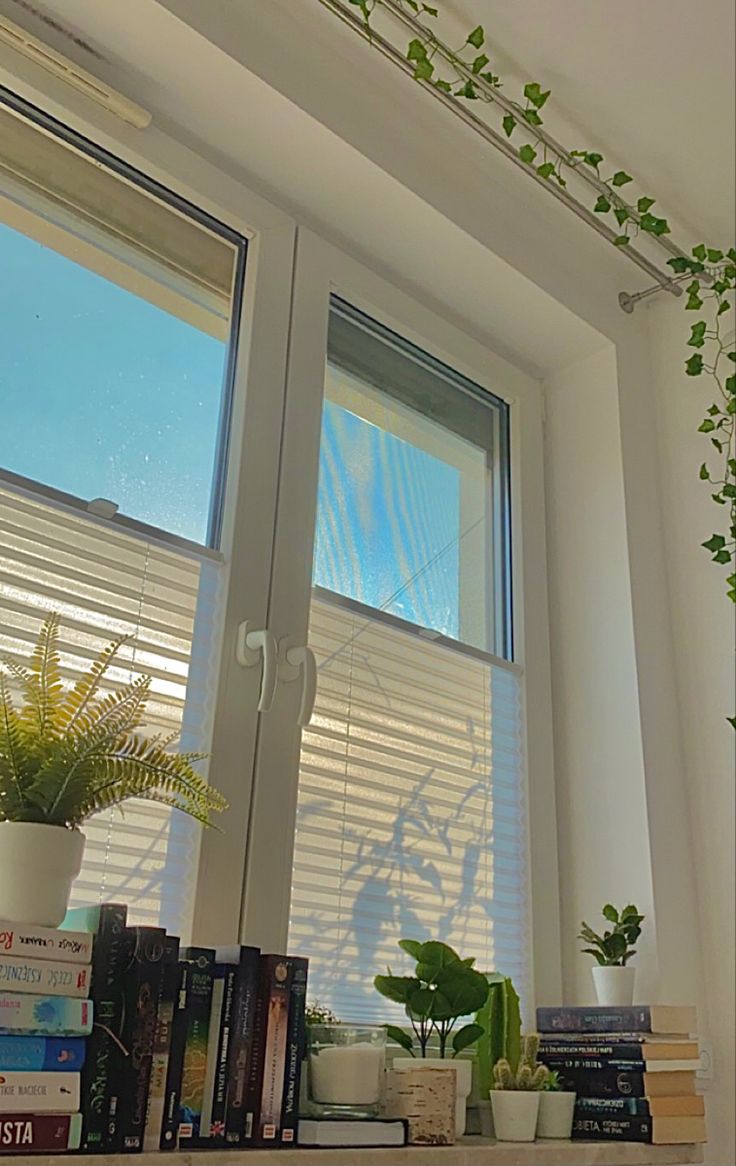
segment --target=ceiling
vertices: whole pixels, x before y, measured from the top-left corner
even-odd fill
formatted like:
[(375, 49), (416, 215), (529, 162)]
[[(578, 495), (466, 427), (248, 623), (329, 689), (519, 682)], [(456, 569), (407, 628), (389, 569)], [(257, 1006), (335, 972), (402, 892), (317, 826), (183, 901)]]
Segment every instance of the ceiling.
[[(599, 149), (641, 181), (642, 190), (657, 198), (662, 211), (692, 239), (706, 236), (713, 246), (734, 241), (736, 209), (736, 8), (733, 0), (617, 0), (480, 0), (441, 0), (440, 8), (461, 24), (463, 34), (481, 22), (500, 72), (523, 81), (536, 79), (553, 93), (545, 111), (548, 128), (565, 143)], [(506, 88), (515, 96), (511, 79)]]

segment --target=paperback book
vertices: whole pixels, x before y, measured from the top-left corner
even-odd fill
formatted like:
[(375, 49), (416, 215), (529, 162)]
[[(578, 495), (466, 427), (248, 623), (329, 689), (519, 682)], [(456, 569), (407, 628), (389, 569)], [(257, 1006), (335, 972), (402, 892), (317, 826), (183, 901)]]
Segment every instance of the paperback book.
[(659, 1005), (639, 1006), (625, 1007), (588, 1006), (580, 1007), (541, 1007), (537, 1009), (537, 1028), (540, 1033), (597, 1033), (613, 1034), (619, 1032), (629, 1032), (688, 1035), (696, 1030), (696, 1012), (693, 1007), (685, 1006)]
[(90, 966), (31, 958), (0, 955), (0, 991), (27, 992), (42, 995), (54, 995), (85, 998), (89, 995), (90, 981)]
[(142, 1150), (159, 999), (161, 987), (166, 936), (164, 929), (149, 927), (128, 927), (126, 931), (126, 956), (123, 980), (124, 994), (121, 1042), (128, 1055), (116, 1058), (119, 1072), (119, 1087), (117, 1113), (117, 1145), (124, 1152)]
[(48, 1153), (52, 1154), (76, 1150), (80, 1147), (82, 1127), (82, 1114), (13, 1114), (0, 1114), (0, 1155), (17, 1154)]
[(167, 1081), (171, 1050), (173, 1024), (180, 979), (178, 959), (179, 938), (166, 935), (162, 965), (162, 979), (157, 1011), (145, 1127), (142, 1147), (144, 1151), (159, 1151), (166, 1112)]
[(181, 1081), (179, 1113), (179, 1140), (182, 1148), (186, 1148), (188, 1140), (199, 1137), (202, 1111), (205, 1101), (205, 1083), (211, 1004), (215, 959), (214, 949), (189, 947), (182, 952), (182, 959), (190, 964), (189, 985), (184, 1054)]
[(572, 1140), (628, 1141), (658, 1144), (699, 1143), (706, 1141), (705, 1119), (701, 1116), (652, 1117), (628, 1115), (601, 1117), (576, 1114), (573, 1121)]
[(20, 1033), (27, 1035), (47, 1035), (84, 1036), (92, 1032), (93, 1016), (93, 1006), (91, 1000), (0, 992), (0, 1035), (10, 1035)]
[(188, 1007), (191, 976), (191, 966), (183, 960), (177, 964), (176, 990), (171, 1031), (171, 1038), (166, 1076), (164, 1108), (159, 1144), (160, 1150), (174, 1150), (177, 1146), (178, 1133), (180, 1118), (180, 1096), (182, 1075), (188, 1025)]
[(0, 921), (0, 954), (14, 956), (21, 958), (31, 958), (81, 964), (89, 964), (92, 958), (93, 936), (85, 931), (74, 932)]
[[(256, 1009), (253, 1051), (248, 1087), (248, 1107), (245, 1132), (246, 1144), (273, 1146), (295, 1143), (295, 1107), (298, 1103), (298, 1090), (301, 1048), (296, 1028), (290, 1030), (290, 1010), (303, 1008), (302, 992), (306, 990), (306, 961), (282, 955), (263, 955), (261, 959), (260, 987)], [(287, 1105), (290, 1079), (292, 1092), (291, 1102)], [(284, 1113), (290, 1104), (287, 1126)], [(296, 976), (297, 992), (292, 996)]]
[(79, 1072), (84, 1065), (86, 1050), (86, 1041), (81, 1038), (64, 1038), (21, 1036), (0, 1036), (0, 1072), (7, 1071), (31, 1072), (36, 1071)]
[(74, 1113), (80, 1109), (80, 1075), (75, 1073), (37, 1072), (10, 1072), (0, 1074), (0, 1113), (24, 1113), (45, 1112)]
[(578, 1116), (610, 1117), (622, 1114), (648, 1117), (663, 1116), (705, 1116), (705, 1099), (697, 1094), (693, 1096), (650, 1098), (620, 1098), (576, 1097), (575, 1109)]
[(227, 1052), (225, 1126), (225, 1142), (229, 1145), (238, 1145), (244, 1140), (246, 1116), (246, 1095), (254, 1034), (255, 1016), (259, 986), (260, 966), (260, 950), (251, 946), (217, 948), (217, 959), (221, 962), (238, 964), (234, 990), (232, 1031)]
[(598, 1070), (563, 1070), (560, 1075), (564, 1084), (582, 1097), (625, 1097), (630, 1098), (651, 1097), (673, 1097), (695, 1095), (695, 1073), (691, 1071), (654, 1072), (640, 1071), (618, 1071), (614, 1069)]

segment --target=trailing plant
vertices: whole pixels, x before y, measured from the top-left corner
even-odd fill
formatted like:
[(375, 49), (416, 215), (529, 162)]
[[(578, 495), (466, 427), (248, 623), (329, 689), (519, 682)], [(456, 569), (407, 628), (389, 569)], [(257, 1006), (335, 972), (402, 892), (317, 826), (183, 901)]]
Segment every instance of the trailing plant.
[(483, 1006), (488, 996), (489, 984), (485, 977), (473, 968), (474, 959), (463, 959), (448, 945), (437, 941), (421, 942), (407, 939), (399, 941), (399, 946), (417, 962), (413, 976), (394, 976), (388, 968), (388, 974), (376, 976), (373, 984), (385, 998), (403, 1005), (415, 1037), (403, 1029), (392, 1025), (387, 1025), (387, 1036), (415, 1056), (415, 1042), (422, 1058), (427, 1056), (430, 1043), (436, 1037), (441, 1059), (446, 1056), (451, 1035), (452, 1057), (473, 1044), (485, 1031), (476, 1023), (466, 1024), (452, 1034), (458, 1020), (475, 1012)]
[(581, 950), (585, 954), (591, 954), (600, 966), (625, 966), (630, 958), (636, 953), (635, 944), (641, 933), (641, 927), (644, 917), (634, 905), (626, 906), (620, 913), (609, 903), (602, 908), (602, 916), (613, 925), (612, 929), (604, 931), (602, 936), (598, 934), (586, 923), (582, 922), (578, 938), (589, 945)]
[(326, 1006), (321, 1005), (318, 1000), (313, 1003), (307, 1003), (305, 1011), (305, 1022), (307, 1026), (334, 1025), (338, 1025), (341, 1023), (337, 1016)]
[[(151, 683), (150, 676), (141, 676), (113, 692), (100, 693), (102, 682), (127, 637), (118, 637), (103, 650), (71, 689), (63, 685), (58, 648), (60, 616), (51, 613), (42, 624), (34, 650), (26, 666), (4, 656), (5, 673), (0, 672), (0, 821), (41, 823), (74, 829), (92, 815), (137, 797), (173, 806), (209, 826), (211, 813), (225, 809), (226, 802), (192, 767), (205, 754), (168, 752), (173, 738), (147, 738), (135, 731), (141, 726)], [(11, 694), (9, 675), (22, 692), (23, 706), (17, 709)]]
[[(736, 247), (711, 247), (702, 242), (692, 249), (691, 256), (668, 259), (674, 282), (689, 280), (684, 310), (699, 313), (686, 344), (695, 350), (684, 363), (687, 376), (710, 378), (715, 398), (698, 430), (709, 437), (711, 458), (700, 465), (700, 478), (712, 486), (712, 498), (720, 511), (719, 530), (701, 544), (718, 564), (732, 568), (736, 559), (736, 443), (734, 419), (736, 415), (736, 350), (723, 341), (723, 316), (731, 310), (736, 278)], [(527, 81), (520, 100), (511, 101), (504, 97), (503, 133), (518, 142), (518, 158), (541, 178), (565, 187), (571, 174), (582, 168), (595, 174), (597, 196), (592, 209), (596, 215), (616, 221), (614, 245), (625, 249), (637, 235), (663, 236), (672, 233), (668, 220), (653, 211), (657, 200), (644, 193), (633, 199), (621, 193), (635, 181), (624, 169), (606, 168), (604, 154), (587, 148), (569, 150), (549, 143), (540, 134), (544, 121), (543, 111), (552, 93), (538, 81)], [(493, 66), (484, 26), (474, 26), (457, 49), (445, 46), (425, 20), (420, 34), (411, 38), (404, 50), (416, 80), (462, 100), (497, 105), (502, 82)], [(394, 0), (395, 4), (415, 17), (434, 19), (440, 15), (438, 6), (413, 0)], [(362, 14), (369, 34), (374, 13), (387, 5), (386, 0), (349, 0)], [(731, 570), (726, 578), (727, 596), (736, 603), (736, 574)], [(735, 729), (736, 718), (728, 718)]]
[(478, 1084), (481, 1096), (486, 1097), (492, 1086), (493, 1069), (498, 1060), (506, 1059), (515, 1073), (521, 1054), (521, 1022), (519, 997), (510, 978), (492, 972), (487, 978), (489, 982), (489, 992), (486, 1002), (476, 1014), (475, 1020), (484, 1032), (477, 1042), (476, 1055), (478, 1070)]
[(503, 1058), (496, 1062), (493, 1069), (493, 1089), (505, 1091), (540, 1091), (544, 1089), (548, 1080), (550, 1073), (547, 1067), (538, 1063), (537, 1056), (539, 1049), (539, 1037), (536, 1033), (522, 1037), (520, 1061), (515, 1071), (507, 1059)]

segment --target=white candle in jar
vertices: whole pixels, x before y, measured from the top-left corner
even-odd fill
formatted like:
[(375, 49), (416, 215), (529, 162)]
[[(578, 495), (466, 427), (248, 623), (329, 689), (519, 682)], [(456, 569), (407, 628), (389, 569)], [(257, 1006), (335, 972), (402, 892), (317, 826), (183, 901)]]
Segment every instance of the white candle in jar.
[(357, 1043), (350, 1045), (338, 1045), (325, 1047), (310, 1056), (310, 1074), (313, 1099), (324, 1104), (361, 1105), (372, 1105), (377, 1103), (380, 1095), (381, 1073), (383, 1065), (383, 1048), (367, 1043)]

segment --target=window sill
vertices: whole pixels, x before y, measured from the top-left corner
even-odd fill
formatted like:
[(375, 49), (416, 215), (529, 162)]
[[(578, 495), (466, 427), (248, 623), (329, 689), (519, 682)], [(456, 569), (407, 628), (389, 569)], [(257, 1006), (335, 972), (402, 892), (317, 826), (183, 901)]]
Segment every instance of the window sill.
[[(635, 1143), (567, 1142), (545, 1141), (528, 1144), (516, 1143), (503, 1144), (473, 1137), (464, 1139), (455, 1147), (429, 1147), (341, 1149), (299, 1149), (228, 1151), (211, 1151), (184, 1153), (138, 1154), (134, 1160), (138, 1166), (222, 1166), (226, 1162), (236, 1166), (356, 1166), (495, 1166), (687, 1166), (703, 1162), (702, 1147), (693, 1145), (655, 1146)], [(13, 1156), (12, 1166), (58, 1166), (62, 1160), (69, 1166), (88, 1166), (96, 1161), (103, 1166), (131, 1166), (131, 1156), (81, 1156), (73, 1155), (45, 1156), (37, 1154), (29, 1157)]]

